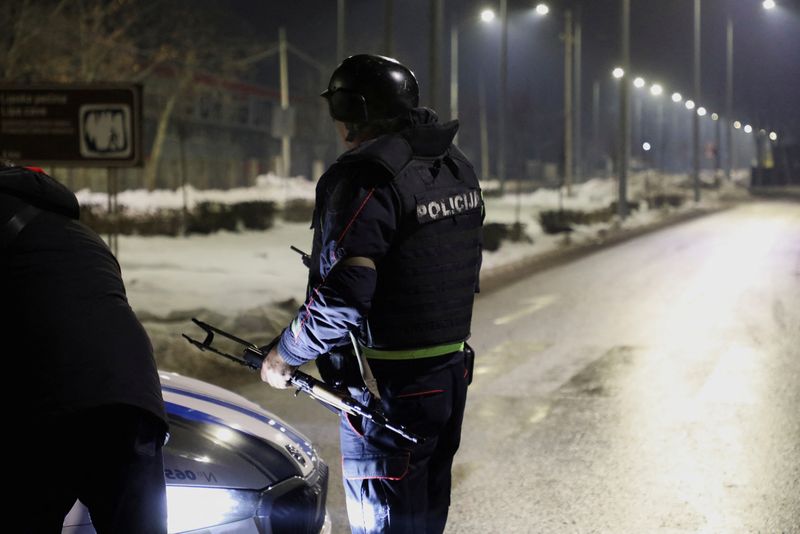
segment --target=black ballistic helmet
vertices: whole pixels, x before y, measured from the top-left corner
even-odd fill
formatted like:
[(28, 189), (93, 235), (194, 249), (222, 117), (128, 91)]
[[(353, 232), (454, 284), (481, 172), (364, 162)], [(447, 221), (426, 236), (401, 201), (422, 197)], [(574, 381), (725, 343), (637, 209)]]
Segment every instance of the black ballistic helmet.
[(348, 57), (333, 72), (327, 90), (320, 95), (328, 101), (331, 116), (336, 120), (347, 123), (366, 123), (396, 118), (402, 116), (405, 112), (418, 106), (419, 100), (418, 83), (412, 71), (394, 59), (375, 55), (361, 54)]

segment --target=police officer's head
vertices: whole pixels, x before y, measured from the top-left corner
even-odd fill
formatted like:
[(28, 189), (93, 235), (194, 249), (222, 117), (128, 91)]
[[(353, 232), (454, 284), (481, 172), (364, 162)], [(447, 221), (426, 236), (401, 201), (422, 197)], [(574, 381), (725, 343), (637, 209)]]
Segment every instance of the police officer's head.
[(361, 54), (348, 57), (336, 69), (332, 75), (327, 90), (320, 94), (328, 101), (330, 113), (333, 119), (345, 124), (347, 132), (347, 141), (363, 140), (385, 133), (400, 130), (408, 124), (409, 111), (418, 106), (419, 100), (419, 90), (417, 81), (412, 71), (394, 59), (375, 55)]

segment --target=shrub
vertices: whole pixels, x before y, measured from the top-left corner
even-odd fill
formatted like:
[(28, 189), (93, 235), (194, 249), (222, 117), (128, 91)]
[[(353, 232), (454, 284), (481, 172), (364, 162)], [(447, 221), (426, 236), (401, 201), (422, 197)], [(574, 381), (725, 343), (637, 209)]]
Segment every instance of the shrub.
[(539, 212), (539, 222), (545, 233), (552, 234), (568, 232), (573, 231), (573, 226), (578, 225), (588, 225), (607, 222), (613, 218), (615, 212), (610, 208), (590, 211), (570, 210), (550, 210)]
[(483, 227), (483, 251), (495, 251), (499, 249), (502, 240), (508, 237), (509, 233), (509, 225), (501, 223), (486, 223)]
[[(114, 231), (122, 235), (137, 235), (148, 236), (159, 235), (176, 236), (181, 234), (184, 223), (184, 217), (181, 209), (160, 209), (150, 213), (132, 213), (121, 205), (119, 212), (112, 217), (106, 211), (105, 207), (97, 205), (86, 205), (81, 207), (81, 221), (100, 235), (108, 234)], [(274, 224), (275, 204), (267, 201), (249, 201), (230, 205), (214, 202), (202, 202), (189, 212), (185, 222), (187, 233), (209, 234), (221, 230), (236, 231), (240, 228), (255, 230), (267, 230)]]
[(208, 234), (221, 230), (237, 231), (237, 220), (230, 205), (223, 204), (218, 202), (200, 202), (192, 212), (187, 225), (187, 233)]
[(248, 202), (243, 202), (231, 205), (232, 210), (235, 217), (242, 225), (245, 228), (253, 230), (266, 230), (273, 226), (275, 214), (275, 203), (266, 201), (250, 201)]
[[(637, 202), (626, 201), (627, 207), (627, 213), (631, 213), (638, 210), (639, 206)], [(609, 209), (612, 214), (616, 214), (618, 211), (617, 207), (618, 203), (616, 200), (610, 204)]]
[(678, 194), (657, 194), (648, 198), (648, 202), (651, 208), (661, 208), (666, 206), (675, 207), (681, 206), (685, 200), (684, 195)]
[(286, 202), (282, 215), (284, 221), (291, 222), (305, 222), (309, 223), (312, 221), (314, 206), (314, 201), (306, 199), (294, 199)]

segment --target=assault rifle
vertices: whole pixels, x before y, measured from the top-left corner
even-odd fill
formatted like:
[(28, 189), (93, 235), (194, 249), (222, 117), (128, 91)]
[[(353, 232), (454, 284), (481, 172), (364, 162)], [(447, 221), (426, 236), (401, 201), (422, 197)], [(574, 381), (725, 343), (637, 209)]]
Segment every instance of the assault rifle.
[[(290, 380), (291, 385), (296, 388), (295, 395), (303, 392), (327, 407), (369, 420), (375, 424), (396, 433), (413, 443), (417, 444), (423, 442), (423, 438), (409, 431), (402, 425), (393, 423), (379, 409), (371, 409), (344, 392), (333, 389), (306, 373), (296, 370)], [(206, 337), (202, 342), (183, 334), (181, 335), (193, 345), (203, 351), (208, 351), (256, 371), (260, 371), (263, 361), (272, 345), (267, 346), (264, 350), (249, 342), (197, 319), (192, 317), (193, 322), (206, 332)], [(216, 333), (244, 347), (244, 351), (241, 357), (227, 353), (212, 345)]]

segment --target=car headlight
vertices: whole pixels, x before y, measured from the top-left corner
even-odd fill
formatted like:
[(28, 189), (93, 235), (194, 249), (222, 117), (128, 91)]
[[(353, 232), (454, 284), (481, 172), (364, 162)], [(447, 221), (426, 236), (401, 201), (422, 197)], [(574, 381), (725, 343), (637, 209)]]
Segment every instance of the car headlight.
[(259, 503), (260, 493), (253, 491), (232, 490), (226, 489), (183, 486), (166, 486), (168, 513), (168, 533), (175, 533), (199, 529), (232, 522), (254, 516)]

